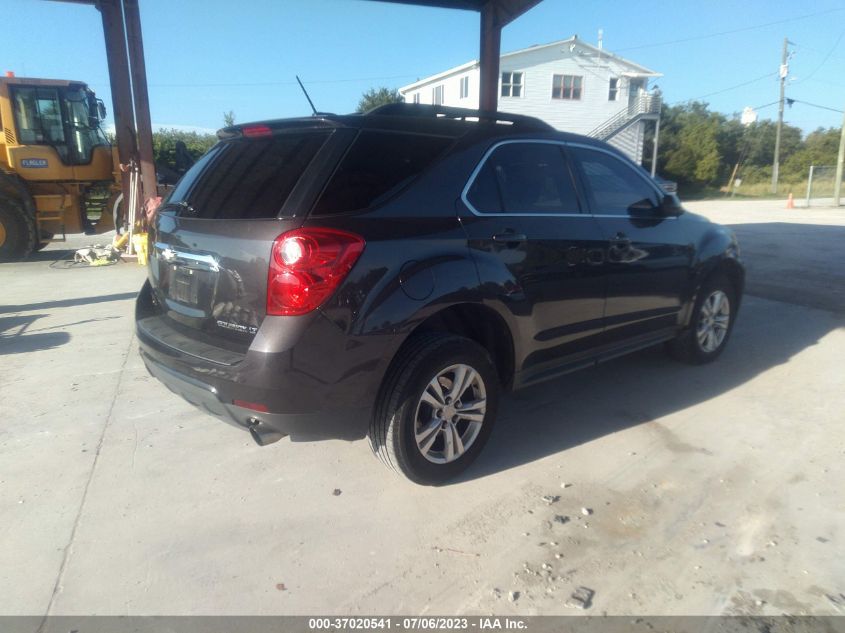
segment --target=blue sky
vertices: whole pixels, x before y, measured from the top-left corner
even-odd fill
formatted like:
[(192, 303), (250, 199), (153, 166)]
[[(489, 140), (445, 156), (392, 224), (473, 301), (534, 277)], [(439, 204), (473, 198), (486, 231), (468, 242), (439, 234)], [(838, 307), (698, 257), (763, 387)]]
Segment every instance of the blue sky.
[[(353, 111), (362, 92), (376, 86), (396, 87), (478, 57), (478, 18), (476, 13), (353, 0), (140, 0), (153, 124), (214, 129), (222, 126), (222, 112), (233, 109), (239, 122), (309, 113), (308, 106), (295, 83), (294, 75), (300, 74), (319, 109), (338, 112)], [(729, 113), (778, 100), (777, 72), (783, 36), (794, 42), (787, 97), (840, 110), (845, 109), (845, 1), (822, 0), (800, 3), (777, 0), (699, 1), (546, 0), (503, 30), (503, 52), (577, 35), (592, 44), (603, 28), (605, 48), (666, 75), (658, 81), (669, 103), (699, 98), (709, 102), (712, 109)], [(13, 70), (18, 75), (86, 80), (110, 106), (107, 68), (99, 13), (91, 6), (32, 0), (4, 0), (5, 29), (0, 44), (1, 70)], [(808, 131), (820, 126), (840, 127), (842, 114), (798, 103), (786, 111), (786, 121)], [(776, 117), (776, 105), (760, 110), (761, 117)]]

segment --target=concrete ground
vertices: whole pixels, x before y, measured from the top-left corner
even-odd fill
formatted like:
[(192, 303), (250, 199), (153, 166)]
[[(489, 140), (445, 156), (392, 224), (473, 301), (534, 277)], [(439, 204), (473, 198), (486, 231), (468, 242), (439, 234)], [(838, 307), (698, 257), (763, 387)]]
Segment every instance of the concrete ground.
[(508, 396), (485, 454), (459, 482), (437, 489), (414, 486), (384, 470), (363, 442), (280, 443), (258, 449), (245, 434), (197, 412), (146, 375), (132, 333), (133, 300), (145, 270), (130, 264), (96, 269), (62, 269), (49, 265), (59, 254), (50, 249), (27, 263), (0, 266), (0, 614), (572, 614), (566, 600), (579, 585), (593, 590), (592, 614), (845, 614), (845, 413), (845, 282), (845, 210), (784, 211), (781, 202), (696, 202), (687, 206), (737, 228), (749, 269), (749, 292), (730, 345), (717, 364), (692, 368), (672, 362), (656, 348)]

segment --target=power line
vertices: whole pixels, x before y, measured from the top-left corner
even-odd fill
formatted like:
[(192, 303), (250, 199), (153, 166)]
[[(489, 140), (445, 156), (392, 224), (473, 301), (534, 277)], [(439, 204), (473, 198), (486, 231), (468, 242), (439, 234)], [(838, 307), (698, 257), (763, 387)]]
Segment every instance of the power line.
[(759, 110), (775, 105), (779, 103), (779, 99), (775, 101), (771, 102), (763, 105), (752, 108), (754, 110)]
[(797, 99), (787, 98), (787, 102), (790, 106), (794, 103), (801, 103), (801, 104), (838, 113), (843, 113), (843, 110), (829, 107), (800, 100)]
[(833, 46), (830, 49), (821, 62), (810, 74), (803, 78), (795, 82), (797, 84), (807, 80), (813, 77), (826, 63), (830, 58), (832, 54), (836, 49), (845, 34), (845, 29), (840, 34)]
[(838, 55), (834, 55), (829, 51), (827, 52), (813, 47), (798, 43), (795, 43), (795, 48), (802, 52), (811, 52), (816, 53), (822, 55), (826, 55), (830, 58), (838, 60), (845, 60), (845, 56)]
[(778, 76), (778, 72), (770, 72), (763, 75), (747, 81), (728, 87), (693, 98), (678, 102), (676, 103), (685, 103), (699, 100), (743, 87), (770, 77)]
[(653, 43), (617, 49), (617, 52), (629, 51), (689, 42), (754, 30), (791, 22), (841, 11), (845, 11), (845, 7), (840, 7), (818, 12), (811, 13), (780, 20), (743, 27), (724, 31), (711, 33), (674, 40)]
[[(168, 83), (164, 84), (156, 83), (150, 83), (148, 87), (163, 88), (196, 88), (219, 87), (251, 87), (274, 86), (295, 86), (298, 84), (294, 81), (275, 81), (271, 82), (257, 82), (235, 83), (230, 82), (216, 83)], [(304, 82), (310, 85), (358, 82), (369, 81), (379, 81), (399, 79), (405, 79), (411, 77), (419, 77), (419, 74), (410, 73), (402, 75), (373, 77), (366, 77), (335, 79), (311, 80)], [(91, 83), (88, 85), (99, 86), (106, 86), (106, 83), (101, 82), (99, 83)]]
[(808, 78), (808, 80), (817, 83), (824, 85), (829, 86), (840, 88), (845, 88), (845, 84), (833, 82), (825, 80), (818, 79), (812, 78)]

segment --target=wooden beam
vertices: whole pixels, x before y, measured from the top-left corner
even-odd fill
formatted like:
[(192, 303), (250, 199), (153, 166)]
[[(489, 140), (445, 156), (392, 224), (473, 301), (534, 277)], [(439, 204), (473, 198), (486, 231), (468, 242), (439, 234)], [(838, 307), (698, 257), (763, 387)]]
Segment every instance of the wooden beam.
[(157, 196), (157, 181), (154, 161), (151, 122), (142, 35), (138, 0), (123, 0), (124, 13), (133, 93), (137, 140), (138, 159), (140, 165), (142, 192), (142, 200)]
[[(126, 46), (126, 38), (120, 0), (101, 0), (97, 5), (102, 17), (104, 35), (113, 107), (113, 113), (118, 150), (119, 162), (123, 165), (128, 165), (136, 153), (136, 135), (131, 85)], [(128, 171), (122, 171), (121, 184), (124, 196), (124, 203), (128, 209), (130, 187)]]
[(498, 10), (494, 3), (490, 2), (483, 7), (480, 16), (480, 53), (479, 57), (480, 75), (480, 82), (479, 109), (492, 112), (497, 110), (498, 100), (500, 57), (501, 28), (498, 22)]

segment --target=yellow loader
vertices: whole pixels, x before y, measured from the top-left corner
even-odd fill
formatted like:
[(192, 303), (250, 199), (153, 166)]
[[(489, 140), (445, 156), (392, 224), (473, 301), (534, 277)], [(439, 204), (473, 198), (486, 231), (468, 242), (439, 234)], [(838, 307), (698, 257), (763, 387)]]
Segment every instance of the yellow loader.
[(120, 174), (116, 148), (112, 146), (100, 127), (107, 113), (104, 104), (85, 83), (77, 81), (21, 78), (8, 73), (0, 79), (0, 241), (0, 262), (23, 259), (52, 240), (62, 238), (68, 233), (101, 233), (114, 228), (114, 219), (120, 199)]

